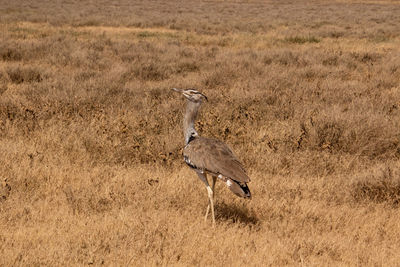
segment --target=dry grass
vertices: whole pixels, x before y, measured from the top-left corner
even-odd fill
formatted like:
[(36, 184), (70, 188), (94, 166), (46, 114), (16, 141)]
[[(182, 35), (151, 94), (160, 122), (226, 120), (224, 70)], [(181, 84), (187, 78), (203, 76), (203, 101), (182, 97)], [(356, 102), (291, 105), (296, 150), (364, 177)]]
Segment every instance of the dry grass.
[[(0, 1), (0, 206), (0, 265), (161, 265), (223, 265), (396, 266), (400, 261), (399, 211), (400, 187), (400, 8), (397, 1), (193, 1), (66, 1), (17, 1)], [(253, 195), (251, 202), (238, 199), (221, 184), (217, 184), (216, 212), (217, 224), (215, 229), (202, 221), (207, 203), (206, 190), (194, 173), (183, 164), (181, 153), (183, 141), (181, 130), (183, 99), (171, 92), (171, 87), (196, 87), (211, 99), (204, 107), (197, 126), (201, 134), (221, 139), (230, 144), (242, 160), (252, 178), (250, 185)]]

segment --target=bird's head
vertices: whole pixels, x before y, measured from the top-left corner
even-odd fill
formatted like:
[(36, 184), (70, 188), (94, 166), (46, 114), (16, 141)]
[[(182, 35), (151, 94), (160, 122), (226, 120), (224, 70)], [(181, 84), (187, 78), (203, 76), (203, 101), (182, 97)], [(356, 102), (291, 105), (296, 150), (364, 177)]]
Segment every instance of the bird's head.
[(196, 103), (201, 103), (204, 99), (207, 101), (208, 101), (207, 97), (203, 94), (195, 89), (184, 89), (172, 88), (174, 91), (182, 93), (182, 95), (186, 97), (189, 101)]

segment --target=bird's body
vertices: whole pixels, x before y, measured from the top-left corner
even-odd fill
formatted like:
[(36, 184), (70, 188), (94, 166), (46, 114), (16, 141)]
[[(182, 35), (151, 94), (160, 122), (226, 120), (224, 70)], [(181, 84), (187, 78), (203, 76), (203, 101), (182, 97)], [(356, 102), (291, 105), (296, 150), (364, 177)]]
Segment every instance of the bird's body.
[[(197, 171), (200, 171), (217, 177), (228, 184), (228, 186), (237, 196), (251, 198), (250, 192), (246, 184), (250, 179), (242, 165), (227, 145), (220, 141), (215, 139), (207, 138), (198, 136), (192, 139), (185, 147), (183, 151), (184, 159), (189, 166)], [(236, 185), (240, 185), (238, 189)]]
[[(213, 202), (215, 182), (219, 179), (226, 183), (229, 189), (235, 194), (240, 197), (247, 198), (251, 198), (251, 194), (247, 184), (250, 180), (243, 166), (228, 146), (221, 141), (215, 139), (200, 137), (195, 129), (194, 124), (198, 111), (203, 100), (207, 99), (205, 95), (194, 89), (188, 89), (184, 90), (174, 88), (172, 89), (183, 94), (187, 99), (187, 109), (184, 117), (183, 128), (185, 140), (185, 146), (183, 151), (184, 159), (188, 166), (195, 170), (201, 180), (205, 183), (208, 192), (209, 202), (205, 218), (206, 219), (208, 215), (210, 206), (213, 218), (213, 223), (215, 223), (214, 208)], [(212, 183), (210, 188), (207, 178), (207, 174), (212, 175)]]

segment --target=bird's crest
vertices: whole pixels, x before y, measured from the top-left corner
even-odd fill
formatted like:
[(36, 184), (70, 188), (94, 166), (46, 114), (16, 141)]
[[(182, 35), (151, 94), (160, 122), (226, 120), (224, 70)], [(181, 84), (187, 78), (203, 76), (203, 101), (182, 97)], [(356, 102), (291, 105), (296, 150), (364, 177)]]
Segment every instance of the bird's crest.
[(204, 98), (207, 102), (208, 100), (207, 96), (197, 90), (192, 88), (186, 89), (171, 88), (174, 90), (174, 91), (182, 93), (189, 101), (196, 102), (201, 102)]

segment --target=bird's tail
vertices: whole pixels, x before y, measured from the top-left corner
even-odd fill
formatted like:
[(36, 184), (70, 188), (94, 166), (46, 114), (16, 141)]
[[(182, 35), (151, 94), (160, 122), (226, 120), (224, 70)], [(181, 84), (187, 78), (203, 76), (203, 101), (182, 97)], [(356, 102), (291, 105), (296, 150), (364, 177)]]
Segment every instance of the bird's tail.
[(234, 180), (228, 178), (226, 182), (227, 185), (230, 190), (236, 195), (240, 197), (247, 198), (251, 199), (251, 193), (246, 183), (242, 182), (238, 182)]

